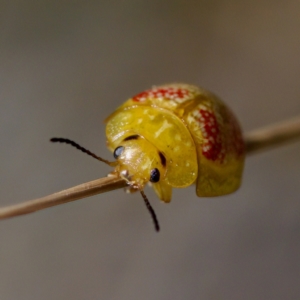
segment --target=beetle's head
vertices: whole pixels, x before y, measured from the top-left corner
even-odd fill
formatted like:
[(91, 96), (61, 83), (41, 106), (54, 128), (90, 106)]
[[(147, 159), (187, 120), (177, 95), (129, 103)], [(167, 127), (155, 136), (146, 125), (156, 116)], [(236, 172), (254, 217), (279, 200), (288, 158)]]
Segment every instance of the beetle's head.
[(51, 141), (69, 144), (83, 152), (111, 166), (116, 166), (116, 172), (127, 181), (131, 190), (139, 190), (152, 217), (156, 231), (159, 231), (159, 224), (155, 213), (146, 196), (143, 191), (143, 187), (148, 181), (155, 182), (159, 182), (161, 175), (162, 157), (164, 157), (153, 145), (137, 135), (133, 135), (124, 139), (121, 145), (117, 146), (114, 151), (114, 156), (117, 161), (111, 162), (100, 157), (73, 141), (65, 138), (52, 138)]
[(121, 144), (115, 148), (114, 152), (114, 156), (117, 161), (117, 165), (116, 170), (120, 175), (123, 178), (128, 182), (133, 190), (142, 190), (145, 184), (149, 181), (153, 183), (159, 182), (164, 176), (164, 168), (163, 164), (165, 161), (163, 154), (159, 152), (157, 148), (151, 143), (142, 137), (135, 135), (131, 135), (123, 140)]

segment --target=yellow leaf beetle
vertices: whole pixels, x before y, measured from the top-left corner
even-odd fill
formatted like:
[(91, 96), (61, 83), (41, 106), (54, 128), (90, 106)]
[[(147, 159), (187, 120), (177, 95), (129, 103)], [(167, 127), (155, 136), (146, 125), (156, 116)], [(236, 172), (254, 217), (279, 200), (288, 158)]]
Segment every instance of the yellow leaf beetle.
[(116, 160), (115, 162), (109, 162), (99, 157), (70, 140), (61, 138), (53, 138), (52, 142), (66, 142), (112, 166), (116, 166), (114, 172), (126, 180), (131, 191), (140, 191), (153, 217), (157, 231), (159, 229), (155, 214), (143, 192), (145, 184), (150, 182), (158, 197), (165, 202), (171, 202), (172, 188), (181, 188), (196, 184), (196, 192), (199, 197), (210, 197), (224, 195), (234, 192), (240, 186), (245, 156), (245, 147), (240, 127), (236, 119), (228, 107), (212, 93), (198, 87), (186, 84), (166, 84), (168, 85), (157, 86), (136, 95), (128, 100), (106, 119), (106, 132), (108, 148), (112, 151)]

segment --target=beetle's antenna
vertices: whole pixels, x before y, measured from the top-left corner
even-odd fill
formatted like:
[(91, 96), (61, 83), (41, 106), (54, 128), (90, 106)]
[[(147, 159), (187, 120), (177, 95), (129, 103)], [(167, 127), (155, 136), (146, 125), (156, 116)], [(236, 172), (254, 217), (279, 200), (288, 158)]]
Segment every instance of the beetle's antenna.
[(148, 200), (144, 192), (142, 191), (144, 190), (140, 190), (140, 192), (143, 198), (147, 208), (150, 213), (154, 223), (155, 229), (158, 233), (160, 229), (160, 228), (158, 220), (154, 210)]
[(98, 160), (107, 164), (111, 166), (115, 166), (116, 163), (114, 162), (109, 162), (109, 161), (104, 159), (100, 157), (88, 150), (81, 146), (75, 142), (69, 139), (63, 138), (51, 138), (50, 141), (53, 142), (65, 143), (70, 145), (83, 152), (93, 157)]

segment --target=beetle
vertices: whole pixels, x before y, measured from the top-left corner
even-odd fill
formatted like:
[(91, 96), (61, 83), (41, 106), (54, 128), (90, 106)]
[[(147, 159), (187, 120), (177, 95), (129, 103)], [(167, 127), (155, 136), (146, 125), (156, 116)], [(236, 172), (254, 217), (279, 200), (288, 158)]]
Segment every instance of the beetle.
[(186, 84), (176, 83), (157, 86), (142, 92), (129, 99), (106, 119), (106, 127), (107, 145), (116, 160), (111, 162), (101, 158), (71, 140), (62, 138), (54, 138), (50, 141), (68, 143), (88, 154), (114, 167), (114, 173), (127, 180), (129, 192), (140, 191), (152, 216), (157, 230), (160, 229), (154, 212), (143, 191), (146, 184), (150, 183), (160, 200), (166, 203), (171, 202), (172, 188), (184, 188), (195, 183), (197, 196), (202, 197), (211, 197), (225, 195), (235, 191), (240, 187), (245, 157), (245, 147), (240, 126), (232, 111), (214, 94), (196, 86)]

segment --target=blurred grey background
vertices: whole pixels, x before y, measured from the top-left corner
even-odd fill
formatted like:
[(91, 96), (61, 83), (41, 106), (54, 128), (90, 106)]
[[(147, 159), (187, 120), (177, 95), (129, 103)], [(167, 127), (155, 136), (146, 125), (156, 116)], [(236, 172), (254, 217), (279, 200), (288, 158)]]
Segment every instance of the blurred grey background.
[[(49, 138), (56, 136), (68, 137), (106, 158), (113, 157), (106, 148), (104, 118), (127, 98), (153, 85), (171, 82), (186, 82), (204, 87), (218, 94), (237, 114), (245, 131), (290, 118), (300, 113), (300, 2), (296, 0), (278, 1), (182, 1), (56, 1), (14, 1), (0, 2), (0, 199), (1, 207), (39, 197), (106, 175), (111, 170), (106, 166), (68, 146), (49, 143)], [(146, 299), (300, 299), (300, 142), (247, 158), (243, 185), (237, 193), (216, 199), (197, 198), (193, 187), (175, 191), (173, 200), (169, 205), (161, 204), (149, 188), (146, 192), (160, 220), (162, 231), (157, 234), (140, 195), (128, 195), (120, 190), (1, 222), (0, 229), (0, 299)]]

